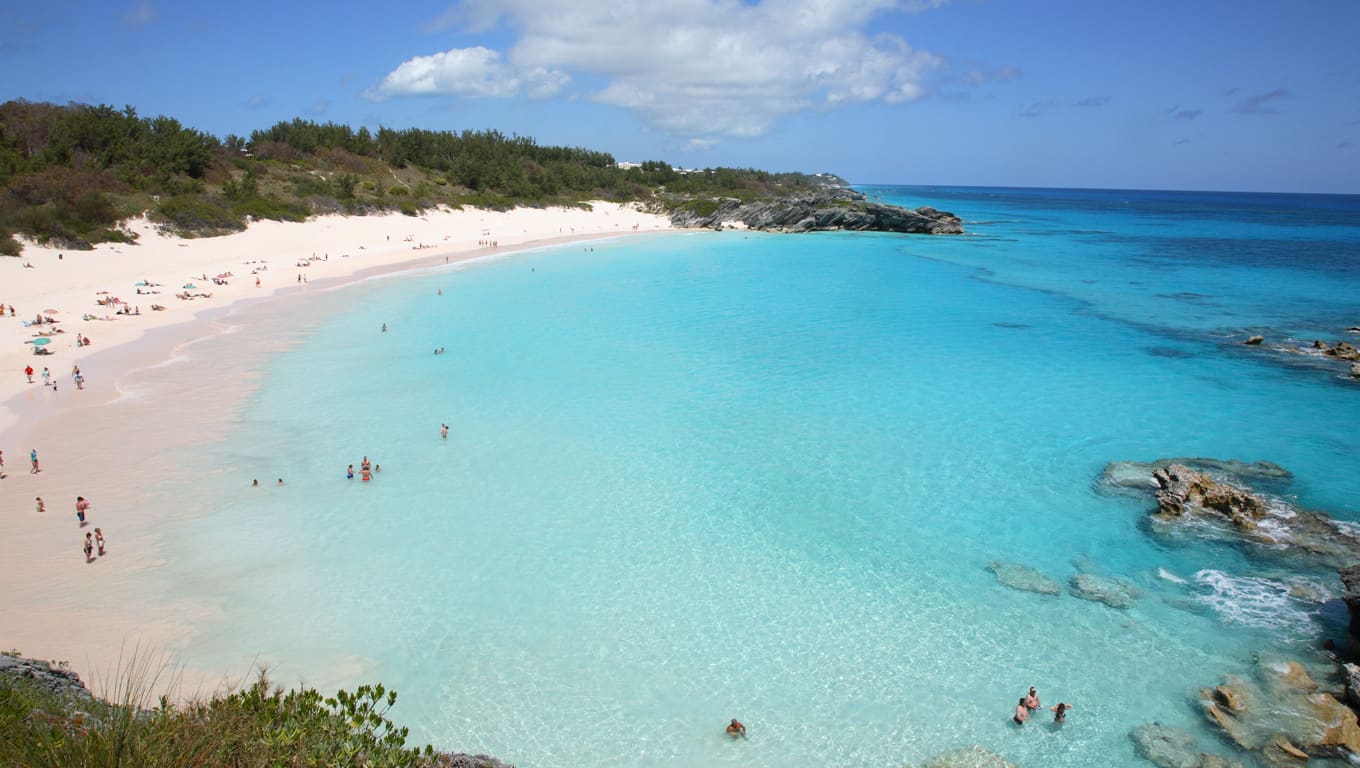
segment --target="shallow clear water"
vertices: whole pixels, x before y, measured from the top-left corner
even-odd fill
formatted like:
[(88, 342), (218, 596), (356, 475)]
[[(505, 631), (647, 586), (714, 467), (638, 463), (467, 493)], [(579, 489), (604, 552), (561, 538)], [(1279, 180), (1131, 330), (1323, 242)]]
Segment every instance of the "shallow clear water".
[[(263, 365), (264, 382), (231, 435), (183, 459), (197, 470), (187, 516), (166, 531), (177, 589), (222, 610), (182, 653), (188, 663), (235, 670), (255, 658), (276, 664), (280, 677), (333, 685), (379, 680), (401, 692), (396, 718), (443, 749), (491, 753), (521, 766), (902, 766), (966, 744), (982, 744), (1025, 766), (1138, 766), (1127, 731), (1151, 719), (1195, 730), (1205, 750), (1227, 749), (1200, 725), (1193, 692), (1247, 668), (1261, 648), (1281, 649), (1305, 659), (1321, 637), (1339, 635), (1339, 614), (1288, 598), (1279, 569), (1218, 543), (1156, 537), (1145, 524), (1148, 500), (1102, 493), (1095, 483), (1106, 461), (1180, 456), (1272, 460), (1297, 473), (1289, 492), (1305, 505), (1359, 521), (1360, 389), (1333, 373), (1283, 365), (1279, 356), (1233, 344), (1250, 328), (1334, 340), (1360, 320), (1360, 203), (1353, 199), (1009, 190), (871, 188), (873, 196), (960, 212), (970, 236), (676, 234), (525, 253), (472, 268), (376, 280), (298, 302), (303, 341)], [(990, 560), (1022, 561), (1065, 583), (1080, 564), (1136, 583), (1144, 594), (1130, 610), (1006, 589), (984, 568)], [(1076, 703), (1066, 729), (1009, 723), (1015, 700), (1032, 684), (1046, 700)], [(374, 482), (346, 481), (343, 470), (366, 454), (383, 467)], [(731, 716), (747, 723), (751, 740), (733, 744), (721, 732)], [(1339, 590), (1331, 573), (1307, 576)]]

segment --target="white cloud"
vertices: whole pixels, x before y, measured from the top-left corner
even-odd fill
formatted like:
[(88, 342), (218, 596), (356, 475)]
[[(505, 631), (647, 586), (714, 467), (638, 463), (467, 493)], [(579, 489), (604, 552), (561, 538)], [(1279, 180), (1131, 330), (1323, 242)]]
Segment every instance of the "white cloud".
[(569, 79), (565, 73), (543, 67), (513, 67), (506, 64), (499, 52), (481, 46), (416, 57), (403, 63), (367, 94), (372, 98), (380, 99), (396, 95), (445, 94), (467, 97), (508, 97), (524, 91), (533, 97), (542, 98), (555, 94)]
[(464, 0), (438, 16), (428, 28), (456, 27), (481, 32), (503, 25), (514, 34), (514, 42), (502, 52), (483, 47), (457, 48), (404, 61), (366, 94), (375, 100), (406, 95), (447, 95), (459, 97), (552, 97), (568, 87), (573, 73), (604, 84), (584, 96), (595, 101), (631, 110), (662, 131), (689, 138), (763, 135), (782, 117), (803, 111), (833, 109), (866, 102), (899, 104), (924, 96), (923, 78), (943, 63), (934, 53), (916, 50), (897, 34), (870, 34), (869, 24), (885, 14), (914, 12), (941, 5), (945, 0), (700, 0), (585, 2), (579, 0)]

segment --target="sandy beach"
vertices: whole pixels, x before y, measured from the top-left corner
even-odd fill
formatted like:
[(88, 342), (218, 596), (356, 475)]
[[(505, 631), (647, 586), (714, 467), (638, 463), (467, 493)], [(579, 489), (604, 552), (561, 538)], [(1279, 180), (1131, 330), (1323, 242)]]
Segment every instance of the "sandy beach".
[[(4, 564), (0, 598), (7, 648), (66, 662), (97, 689), (120, 669), (120, 658), (134, 654), (175, 664), (173, 650), (207, 609), (182, 596), (172, 599), (157, 570), (173, 554), (162, 551), (156, 535), (157, 521), (177, 512), (175, 500), (157, 497), (152, 468), (173, 465), (177, 451), (229, 429), (232, 411), (253, 388), (252, 378), (204, 366), (165, 366), (199, 340), (237, 331), (246, 316), (251, 326), (241, 340), (275, 353), (305, 330), (270, 326), (269, 309), (311, 292), (339, 287), (364, 276), (507, 254), (526, 247), (670, 229), (668, 219), (611, 203), (595, 203), (591, 209), (436, 210), (421, 216), (322, 217), (303, 223), (255, 222), (247, 231), (226, 237), (186, 240), (162, 235), (144, 218), (127, 223), (138, 236), (137, 245), (103, 244), (91, 251), (71, 251), (29, 245), (19, 259), (1, 259), (0, 380), (0, 449), (5, 459), (0, 489), (0, 559)], [(241, 678), (249, 669), (197, 670), (180, 669), (181, 694), (189, 695)], [(86, 564), (80, 542), (98, 526), (109, 539), (108, 554)], [(90, 499), (89, 524), (81, 528), (74, 513), (77, 495)], [(29, 450), (37, 450), (42, 471), (30, 473)], [(33, 340), (46, 338), (49, 355), (35, 355)], [(76, 388), (73, 367), (80, 366), (85, 389)], [(44, 367), (56, 388), (42, 384)], [(23, 371), (30, 364), (35, 371), (30, 384)]]

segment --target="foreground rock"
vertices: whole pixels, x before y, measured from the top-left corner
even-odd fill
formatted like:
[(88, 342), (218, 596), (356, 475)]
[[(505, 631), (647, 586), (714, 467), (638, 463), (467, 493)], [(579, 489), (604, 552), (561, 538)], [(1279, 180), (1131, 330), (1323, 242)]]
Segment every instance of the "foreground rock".
[[(1235, 483), (1246, 472), (1263, 472), (1266, 477), (1276, 477), (1285, 470), (1267, 463), (1234, 468), (1231, 480), (1219, 479), (1181, 463), (1170, 463), (1155, 469), (1150, 473), (1151, 485), (1144, 485), (1135, 467), (1156, 466), (1119, 463), (1107, 465), (1104, 482), (1111, 487), (1153, 489), (1157, 505), (1154, 519), (1158, 524), (1171, 525), (1189, 521), (1210, 524), (1200, 528), (1232, 541), (1252, 545), (1256, 553), (1295, 561), (1309, 567), (1337, 569), (1360, 562), (1360, 538), (1348, 527), (1339, 525), (1325, 514), (1301, 509), (1281, 499), (1253, 492)], [(1220, 478), (1228, 475), (1221, 467), (1218, 472)]]
[(60, 696), (88, 700), (92, 697), (85, 685), (74, 672), (67, 669), (52, 666), (49, 662), (7, 655), (0, 655), (0, 689), (11, 679), (24, 679), (33, 681), (49, 691)]
[(1137, 754), (1160, 768), (1241, 768), (1240, 763), (1231, 762), (1219, 756), (1198, 751), (1194, 737), (1185, 731), (1156, 723), (1149, 723), (1138, 726), (1129, 733)]
[(1062, 594), (1062, 587), (1057, 581), (1038, 571), (1023, 564), (999, 561), (991, 561), (986, 568), (995, 575), (999, 583), (1014, 589), (1045, 595), (1056, 596)]
[(1360, 565), (1353, 565), (1337, 570), (1342, 580), (1345, 591), (1342, 599), (1350, 610), (1350, 618), (1349, 631), (1353, 636), (1360, 637)]
[(806, 193), (772, 200), (745, 202), (736, 199), (696, 200), (674, 209), (670, 214), (672, 224), (677, 227), (698, 228), (719, 228), (737, 226), (758, 230), (801, 232), (836, 230), (892, 232), (918, 234), (962, 234), (964, 230), (959, 216), (927, 207), (909, 209), (865, 201), (865, 195), (843, 187), (828, 187)]
[(979, 746), (971, 746), (933, 757), (924, 764), (923, 768), (1017, 768), (1019, 767), (997, 754)]

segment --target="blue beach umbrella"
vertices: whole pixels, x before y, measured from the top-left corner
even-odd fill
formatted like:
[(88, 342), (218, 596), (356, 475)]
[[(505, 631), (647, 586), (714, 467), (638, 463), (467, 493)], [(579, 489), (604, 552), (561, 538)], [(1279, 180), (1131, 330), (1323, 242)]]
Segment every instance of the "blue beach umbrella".
[(41, 337), (33, 339), (32, 343), (36, 346), (41, 346), (49, 344), (51, 342), (51, 338)]

